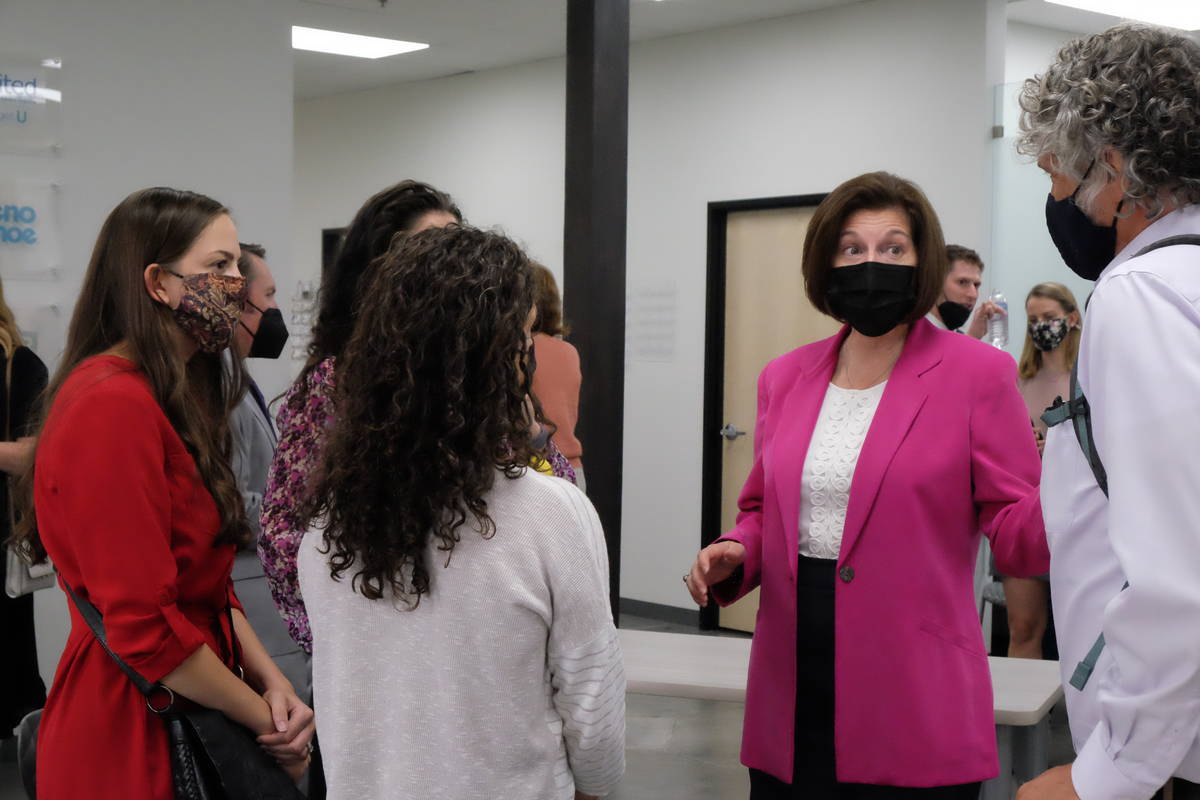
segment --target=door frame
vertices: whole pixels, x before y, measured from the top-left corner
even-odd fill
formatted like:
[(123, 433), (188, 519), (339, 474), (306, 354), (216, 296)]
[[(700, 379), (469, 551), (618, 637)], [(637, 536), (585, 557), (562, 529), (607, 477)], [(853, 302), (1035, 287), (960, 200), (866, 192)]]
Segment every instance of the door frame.
[[(827, 194), (808, 194), (709, 202), (707, 209), (707, 255), (703, 420), (702, 446), (703, 450), (700, 548), (709, 545), (721, 535), (722, 449), (717, 433), (724, 424), (724, 392), (726, 272), (726, 233), (729, 214), (737, 212), (784, 209), (817, 206)], [(719, 608), (711, 602), (699, 611), (699, 626), (703, 631), (719, 628)]]

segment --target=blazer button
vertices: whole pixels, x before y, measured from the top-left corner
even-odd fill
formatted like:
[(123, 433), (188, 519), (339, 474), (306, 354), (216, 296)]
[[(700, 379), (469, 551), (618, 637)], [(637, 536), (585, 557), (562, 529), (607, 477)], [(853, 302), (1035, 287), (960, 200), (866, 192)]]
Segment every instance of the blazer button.
[(847, 584), (853, 581), (855, 574), (854, 568), (849, 566), (843, 566), (839, 571), (839, 576), (842, 581)]

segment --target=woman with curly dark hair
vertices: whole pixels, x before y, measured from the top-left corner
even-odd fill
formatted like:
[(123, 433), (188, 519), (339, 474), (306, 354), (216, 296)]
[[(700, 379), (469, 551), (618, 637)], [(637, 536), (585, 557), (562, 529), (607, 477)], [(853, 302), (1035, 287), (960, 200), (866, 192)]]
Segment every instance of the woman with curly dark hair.
[(277, 419), (278, 444), (263, 496), (259, 553), (272, 594), (292, 637), (306, 653), (311, 653), (311, 636), (304, 604), (297, 583), (296, 554), (305, 529), (297, 520), (297, 511), (304, 499), (310, 474), (317, 464), (326, 428), (333, 422), (334, 366), (349, 339), (358, 312), (360, 288), (371, 280), (373, 261), (386, 252), (395, 236), (462, 222), (462, 215), (450, 196), (425, 183), (405, 180), (375, 194), (362, 206), (349, 227), (336, 259), (323, 277), (319, 309), (306, 364), (286, 396)]
[(606, 794), (623, 773), (624, 677), (616, 633), (608, 607), (605, 545), (596, 513), (579, 489), (528, 467), (534, 455), (527, 409), (534, 293), (531, 265), (518, 247), (502, 235), (456, 226), (400, 238), (374, 268), (353, 334), (337, 362), (337, 419), (329, 433), (305, 517), (314, 522), (300, 547), (299, 572), (314, 635), (314, 690), (321, 703), (320, 730), (330, 797), (519, 798), (557, 800)]

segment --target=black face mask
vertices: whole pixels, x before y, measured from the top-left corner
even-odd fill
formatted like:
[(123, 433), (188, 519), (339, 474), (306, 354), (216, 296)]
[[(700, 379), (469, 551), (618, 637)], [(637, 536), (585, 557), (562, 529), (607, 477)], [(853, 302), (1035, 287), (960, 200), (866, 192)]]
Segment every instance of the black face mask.
[(944, 301), (937, 306), (938, 313), (948, 330), (955, 331), (962, 327), (970, 317), (971, 309), (953, 301)]
[[(247, 300), (248, 305), (260, 312), (261, 316), (257, 332), (252, 334), (252, 345), (247, 357), (256, 358), (276, 359), (280, 356), (289, 337), (289, 333), (286, 326), (280, 309), (272, 308), (263, 310)], [(244, 328), (249, 332), (249, 328), (241, 323)]]
[(1070, 197), (1057, 201), (1050, 192), (1046, 206), (1046, 218), (1048, 231), (1066, 265), (1084, 280), (1095, 281), (1116, 255), (1116, 215), (1111, 225), (1105, 226), (1094, 223), (1076, 203), (1076, 197), (1095, 162), (1085, 173), (1080, 185)]
[(845, 321), (855, 330), (868, 337), (882, 336), (892, 330), (914, 311), (916, 302), (915, 285), (916, 271), (915, 267), (873, 262), (864, 263), (832, 269), (826, 294), (830, 309), (836, 317)]

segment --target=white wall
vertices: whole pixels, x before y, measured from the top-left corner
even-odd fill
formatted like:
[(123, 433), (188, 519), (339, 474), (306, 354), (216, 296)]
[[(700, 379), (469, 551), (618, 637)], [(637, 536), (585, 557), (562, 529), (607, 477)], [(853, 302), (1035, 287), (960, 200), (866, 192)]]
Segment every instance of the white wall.
[(1043, 73), (1049, 65), (1053, 63), (1058, 52), (1066, 43), (1083, 34), (1042, 27), (1019, 22), (1009, 22), (1008, 27), (1005, 54), (1004, 83), (1009, 84), (1019, 84), (1027, 79)]
[[(698, 548), (700, 515), (706, 205), (710, 201), (828, 191), (846, 178), (872, 169), (888, 169), (920, 182), (940, 212), (949, 239), (988, 248), (992, 90), (1002, 53), (997, 47), (996, 0), (874, 0), (850, 6), (634, 45), (631, 56), (628, 265), (629, 291), (674, 289), (679, 296), (673, 358), (665, 363), (630, 359), (626, 392), (622, 596), (688, 608), (679, 578)], [(502, 226), (557, 272), (561, 272), (562, 235), (564, 66), (561, 59), (512, 68), (299, 103), (296, 109), (296, 263), (317, 275), (320, 228), (344, 224), (370, 192), (404, 177), (424, 178), (454, 194), (472, 223)]]
[[(169, 185), (207, 193), (231, 207), (243, 237), (265, 243), (284, 287), (290, 286), (290, 225), (292, 114), (292, 66), (288, 22), (292, 0), (173, 0), (169, 4), (152, 0), (6, 0), (0, 7), (0, 52), (63, 58), (63, 150), (60, 158), (0, 156), (0, 175), (61, 181), (63, 279), (56, 284), (11, 281), (4, 287), (14, 305), (58, 303), (65, 327), (93, 242), (105, 214), (130, 191), (153, 185)], [(40, 662), (49, 679), (65, 641), (66, 611), (60, 591), (48, 589), (37, 596)], [(267, 393), (276, 393), (287, 385), (291, 364), (279, 363), (258, 372)], [(40, 352), (47, 362), (57, 361), (57, 349)]]

